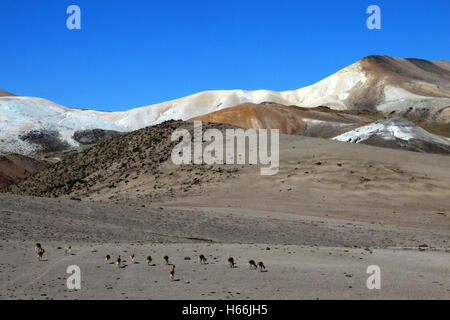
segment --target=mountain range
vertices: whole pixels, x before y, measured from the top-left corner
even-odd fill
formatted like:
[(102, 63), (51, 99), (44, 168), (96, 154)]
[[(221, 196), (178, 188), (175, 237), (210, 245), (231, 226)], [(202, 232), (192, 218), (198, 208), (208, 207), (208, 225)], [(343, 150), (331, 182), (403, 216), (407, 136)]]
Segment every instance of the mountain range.
[[(279, 128), (282, 133), (307, 135), (315, 137), (333, 138), (387, 117), (400, 117), (444, 127), (444, 136), (450, 124), (450, 61), (443, 60), (435, 61), (395, 58), (384, 56), (368, 56), (313, 85), (295, 90), (280, 92), (265, 90), (250, 91), (234, 90), (206, 91), (171, 101), (121, 112), (107, 112), (65, 107), (41, 98), (16, 96), (4, 90), (0, 90), (0, 154), (17, 153), (23, 155), (33, 156), (74, 149), (83, 145), (78, 138), (85, 133), (92, 136), (92, 130), (101, 130), (109, 134), (101, 134), (97, 142), (123, 132), (127, 132), (158, 124), (168, 120), (198, 120), (224, 123), (249, 128)], [(444, 137), (440, 141), (446, 144), (449, 140)], [(430, 138), (424, 134), (419, 139)]]

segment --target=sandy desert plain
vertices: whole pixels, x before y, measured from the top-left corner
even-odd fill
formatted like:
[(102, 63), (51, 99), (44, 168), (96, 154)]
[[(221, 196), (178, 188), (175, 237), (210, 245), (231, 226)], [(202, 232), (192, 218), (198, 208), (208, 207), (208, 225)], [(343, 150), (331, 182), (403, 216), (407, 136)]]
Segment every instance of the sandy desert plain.
[[(89, 166), (91, 159), (131, 135), (138, 144), (143, 142), (138, 138), (153, 128), (146, 128), (141, 135), (134, 133), (103, 143), (61, 163), (61, 167), (41, 171), (12, 192), (0, 194), (0, 299), (450, 299), (450, 293), (450, 162), (447, 155), (428, 154), (298, 136), (280, 135), (280, 171), (274, 176), (262, 176), (257, 165), (176, 166), (167, 157), (169, 134), (159, 138), (166, 147), (152, 151), (167, 156), (153, 161), (158, 164), (146, 170), (138, 151), (127, 153), (129, 161), (124, 170), (116, 170), (117, 158), (105, 155), (109, 162), (69, 190), (59, 189), (54, 179), (67, 179), (64, 175), (80, 171), (77, 166)], [(369, 290), (366, 285), (369, 265), (378, 265), (381, 271), (381, 289)], [(69, 290), (66, 285), (70, 264), (81, 268), (81, 290)], [(163, 254), (168, 254), (170, 263), (176, 265), (175, 281), (169, 281), (169, 266), (163, 263)], [(248, 259), (265, 262), (264, 272), (249, 269)], [(46, 250), (42, 261), (37, 260), (34, 246), (37, 240)], [(229, 268), (227, 256), (235, 257), (236, 268)], [(117, 254), (123, 258), (120, 269), (113, 262)], [(202, 252), (208, 263), (200, 264), (196, 256)], [(64, 247), (70, 243), (72, 251), (65, 256)], [(130, 252), (136, 253), (136, 264), (130, 261)], [(154, 259), (150, 265), (144, 260), (148, 254)], [(106, 263), (104, 258), (108, 252), (112, 260)], [(32, 187), (38, 181), (40, 187)]]

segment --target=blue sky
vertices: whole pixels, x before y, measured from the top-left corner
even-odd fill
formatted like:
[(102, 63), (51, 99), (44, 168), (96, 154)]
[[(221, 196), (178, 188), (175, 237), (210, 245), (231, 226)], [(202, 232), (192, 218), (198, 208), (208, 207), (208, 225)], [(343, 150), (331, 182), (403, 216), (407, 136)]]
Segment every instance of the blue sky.
[[(430, 59), (450, 59), (450, 0), (409, 1), (405, 0), (372, 1), (358, 0), (328, 1), (204, 0), (176, 1), (128, 0), (0, 0), (0, 87), (19, 95), (43, 97), (66, 106), (115, 111), (158, 103), (206, 90), (227, 89), (254, 89), (290, 90), (313, 84), (365, 56), (373, 54)], [(369, 30), (366, 26), (367, 15), (366, 8), (374, 3), (381, 8), (382, 30)], [(75, 4), (81, 8), (81, 30), (68, 30), (66, 26), (67, 6)]]

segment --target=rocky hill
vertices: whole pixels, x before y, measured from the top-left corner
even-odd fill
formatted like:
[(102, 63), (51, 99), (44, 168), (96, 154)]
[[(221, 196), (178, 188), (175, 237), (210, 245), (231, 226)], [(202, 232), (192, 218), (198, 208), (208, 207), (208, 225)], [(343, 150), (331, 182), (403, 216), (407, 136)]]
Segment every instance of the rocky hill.
[(0, 156), (0, 189), (16, 182), (30, 175), (40, 171), (48, 167), (50, 164), (49, 162), (37, 160), (24, 156), (15, 154), (4, 156)]
[(364, 125), (372, 121), (370, 118), (366, 118), (362, 112), (361, 115), (353, 115), (347, 112), (331, 109), (327, 107), (305, 108), (294, 106), (287, 106), (269, 102), (265, 102), (260, 104), (245, 103), (234, 107), (223, 109), (201, 116), (190, 119), (189, 121), (201, 121), (219, 123), (224, 123), (245, 128), (258, 129), (270, 129), (275, 128), (280, 130), (280, 133), (300, 135), (315, 137), (329, 138)]
[(333, 138), (335, 140), (356, 143), (360, 143), (382, 147), (386, 147), (413, 151), (431, 153), (435, 153), (450, 154), (450, 139), (436, 135), (430, 133), (411, 122), (402, 118), (393, 118), (374, 122), (345, 133)]
[[(175, 173), (163, 169), (163, 165), (170, 159), (172, 150), (176, 143), (171, 141), (171, 134), (175, 129), (184, 128), (193, 133), (193, 125), (179, 121), (170, 121), (162, 124), (135, 131), (98, 144), (90, 148), (75, 154), (31, 176), (27, 179), (5, 189), (2, 191), (34, 196), (57, 197), (67, 195), (78, 197), (85, 197), (98, 193), (114, 193), (117, 188), (126, 188), (137, 181), (143, 181), (151, 186), (155, 195), (159, 192), (159, 185), (166, 178), (173, 187), (172, 192), (187, 190), (204, 180), (212, 181), (216, 178), (232, 174), (235, 170), (227, 172), (223, 167), (213, 169), (208, 166), (198, 165), (185, 165), (178, 168), (182, 176), (176, 177)], [(205, 131), (209, 127), (225, 128), (230, 126), (206, 124), (202, 127)]]

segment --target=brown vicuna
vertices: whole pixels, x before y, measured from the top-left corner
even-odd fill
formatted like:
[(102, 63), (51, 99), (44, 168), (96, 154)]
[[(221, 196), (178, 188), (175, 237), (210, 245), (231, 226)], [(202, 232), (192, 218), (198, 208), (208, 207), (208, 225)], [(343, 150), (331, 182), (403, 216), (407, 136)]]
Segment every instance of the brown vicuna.
[(118, 267), (120, 267), (121, 261), (121, 256), (120, 255), (116, 257), (116, 261), (115, 262)]
[(228, 263), (231, 268), (234, 268), (235, 267), (235, 263), (234, 258), (230, 256), (230, 257), (227, 258)]
[(257, 266), (254, 260), (251, 259), (248, 261), (250, 269), (257, 269)]
[(163, 258), (164, 263), (167, 265), (169, 264), (169, 256), (168, 255), (164, 255)]
[(207, 261), (206, 257), (202, 254), (200, 254), (198, 255), (199, 263), (201, 264), (205, 264)]
[(108, 254), (106, 254), (105, 257), (105, 263), (108, 263), (111, 258), (112, 257)]
[(264, 262), (260, 261), (257, 263), (257, 266), (260, 272), (264, 269), (266, 269), (266, 268), (263, 263)]
[(170, 268), (169, 273), (169, 277), (170, 281), (173, 281), (175, 278), (175, 265), (174, 265)]
[(42, 248), (39, 248), (37, 251), (37, 256), (38, 260), (42, 260), (43, 256), (45, 252), (46, 251)]
[(35, 250), (36, 254), (41, 248), (42, 250), (42, 247), (40, 243), (36, 242), (35, 245)]
[(152, 261), (152, 259), (150, 255), (149, 254), (146, 258), (147, 264), (150, 265)]
[(69, 254), (70, 253), (72, 248), (70, 244), (69, 243), (66, 247), (65, 251), (65, 255)]

